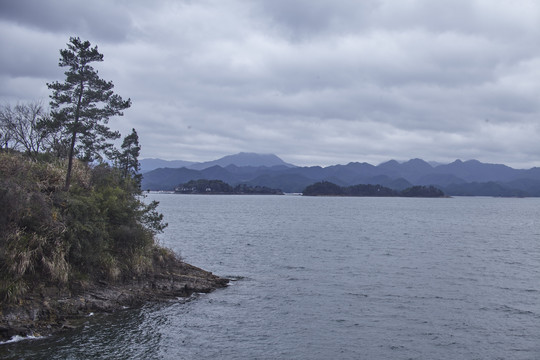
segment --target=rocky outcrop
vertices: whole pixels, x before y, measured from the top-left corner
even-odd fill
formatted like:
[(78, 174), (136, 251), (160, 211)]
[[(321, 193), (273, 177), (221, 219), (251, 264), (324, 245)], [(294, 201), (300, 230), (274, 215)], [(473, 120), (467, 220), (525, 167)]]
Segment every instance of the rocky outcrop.
[(160, 301), (182, 297), (187, 297), (194, 293), (207, 293), (219, 288), (227, 286), (229, 280), (175, 259), (155, 268), (154, 272), (122, 282), (113, 282), (99, 281), (90, 283), (78, 282), (71, 284), (69, 289), (60, 289), (56, 287), (38, 286), (26, 296), (24, 300), (16, 304), (0, 304), (0, 341), (9, 340), (12, 336), (46, 335), (59, 331), (73, 329), (77, 325), (77, 320), (86, 316), (91, 313), (112, 312), (122, 309), (138, 307), (150, 301)]

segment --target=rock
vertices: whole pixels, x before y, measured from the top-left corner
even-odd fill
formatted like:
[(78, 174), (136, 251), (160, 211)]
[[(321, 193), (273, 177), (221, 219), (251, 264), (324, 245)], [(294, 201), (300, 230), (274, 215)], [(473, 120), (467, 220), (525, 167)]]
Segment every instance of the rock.
[(227, 286), (229, 280), (175, 259), (160, 265), (154, 272), (138, 278), (130, 278), (127, 282), (117, 283), (108, 283), (104, 281), (97, 281), (93, 283), (87, 283), (83, 286), (77, 283), (72, 284), (70, 291), (53, 287), (41, 286), (36, 288), (18, 304), (0, 304), (0, 341), (8, 340), (16, 335), (26, 336), (38, 333), (45, 335), (64, 330), (70, 330), (76, 327), (66, 319), (79, 319), (90, 313), (111, 312), (141, 306), (150, 301), (161, 301), (190, 296), (195, 292), (206, 293)]
[(7, 340), (10, 339), (15, 336), (27, 336), (31, 333), (29, 328), (25, 327), (15, 326), (0, 326), (0, 337)]

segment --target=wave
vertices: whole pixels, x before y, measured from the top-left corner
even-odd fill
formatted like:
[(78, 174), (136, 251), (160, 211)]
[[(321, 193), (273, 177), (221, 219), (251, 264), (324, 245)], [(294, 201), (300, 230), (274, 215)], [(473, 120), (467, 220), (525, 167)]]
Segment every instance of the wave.
[(6, 341), (0, 341), (0, 345), (1, 345), (18, 342), (28, 340), (33, 340), (42, 339), (46, 337), (44, 336), (37, 336), (31, 335), (25, 336), (15, 335), (10, 339)]

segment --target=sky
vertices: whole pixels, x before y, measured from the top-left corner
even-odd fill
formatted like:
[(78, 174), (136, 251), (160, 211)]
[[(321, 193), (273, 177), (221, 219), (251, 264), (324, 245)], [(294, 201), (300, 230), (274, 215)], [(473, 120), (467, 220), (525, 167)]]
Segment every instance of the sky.
[(66, 48), (71, 35), (92, 42), (104, 56), (104, 62), (93, 64), (103, 79), (113, 81), (116, 93), (133, 101), (122, 117), (110, 118), (109, 126), (126, 136), (135, 128), (142, 144), (141, 158), (159, 158), (169, 160), (208, 161), (239, 152), (272, 153), (297, 166), (346, 164), (353, 161), (376, 164), (393, 159), (400, 161), (417, 158), (443, 163), (471, 159), (523, 168), (540, 166), (540, 2), (536, 0), (215, 0), (97, 0), (89, 1), (45, 0), (0, 0), (0, 105), (34, 101), (50, 102), (46, 82), (63, 81), (65, 69), (58, 67), (59, 50)]

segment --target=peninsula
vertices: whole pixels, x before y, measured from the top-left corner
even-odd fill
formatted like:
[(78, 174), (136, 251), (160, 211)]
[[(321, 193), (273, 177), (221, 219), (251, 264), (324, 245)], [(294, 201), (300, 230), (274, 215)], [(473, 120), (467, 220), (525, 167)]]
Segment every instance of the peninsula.
[(91, 64), (103, 61), (103, 55), (87, 41), (72, 36), (66, 49), (60, 50), (59, 66), (65, 68), (65, 81), (48, 83), (47, 87), (52, 91), (49, 112), (38, 102), (0, 105), (0, 342), (16, 335), (42, 335), (73, 327), (76, 319), (94, 312), (109, 311), (141, 305), (148, 301), (188, 296), (194, 292), (208, 292), (227, 285), (228, 280), (185, 263), (171, 251), (157, 245), (154, 237), (167, 226), (157, 209), (158, 203), (145, 201), (141, 189), (140, 165), (138, 159), (141, 148), (136, 130), (125, 136), (118, 149), (114, 145), (121, 135), (107, 126), (110, 117), (123, 116), (123, 111), (131, 106), (131, 101), (113, 93), (113, 82), (102, 80)]
[(104, 164), (93, 167), (74, 160), (72, 184), (69, 190), (65, 190), (63, 180), (66, 173), (65, 163), (61, 161), (31, 160), (18, 153), (0, 152), (0, 341), (6, 341), (14, 336), (45, 335), (75, 327), (79, 320), (91, 313), (108, 312), (140, 306), (148, 302), (189, 296), (193, 293), (208, 292), (227, 286), (228, 280), (183, 262), (173, 251), (157, 246), (153, 236), (166, 226), (156, 209), (157, 203), (145, 203), (137, 193), (131, 178), (123, 178), (119, 169)]

